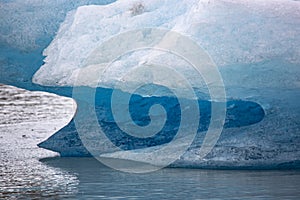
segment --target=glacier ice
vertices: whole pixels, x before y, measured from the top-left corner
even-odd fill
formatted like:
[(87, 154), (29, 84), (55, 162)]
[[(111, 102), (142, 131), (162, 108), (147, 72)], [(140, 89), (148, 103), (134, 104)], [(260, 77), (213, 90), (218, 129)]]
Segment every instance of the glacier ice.
[(46, 90), (45, 88), (41, 88), (34, 84), (33, 85), (31, 80), (33, 75), (43, 63), (43, 57), (41, 53), (49, 44), (55, 35), (60, 24), (64, 19), (69, 11), (71, 12), (79, 6), (93, 4), (105, 4), (113, 2), (115, 0), (76, 0), (72, 1), (62, 0), (49, 1), (45, 0), (6, 0), (0, 2), (0, 66), (0, 82), (5, 84), (12, 85), (32, 90)]
[[(86, 6), (80, 7), (66, 18), (57, 35), (44, 52), (46, 58), (44, 64), (33, 77), (33, 82), (44, 85), (74, 85), (76, 74), (80, 68), (86, 67), (84, 61), (92, 51), (104, 41), (124, 31), (140, 28), (155, 27), (171, 29), (190, 37), (208, 52), (218, 66), (225, 66), (239, 64), (257, 63), (280, 58), (289, 63), (299, 64), (299, 24), (299, 2), (291, 1), (282, 2), (277, 0), (266, 3), (261, 1), (197, 1), (193, 0), (177, 1), (155, 1), (144, 1), (145, 12), (133, 17), (130, 13), (130, 7), (133, 3), (126, 1), (120, 1), (104, 6)], [(111, 47), (111, 51), (118, 50)], [(82, 83), (87, 86), (90, 83)]]
[(71, 2), (63, 0), (52, 1), (40, 0), (11, 0), (7, 1), (1, 1), (0, 6), (1, 7), (0, 14), (1, 18), (0, 25), (0, 40), (1, 44), (27, 52), (39, 47), (42, 43), (49, 43), (56, 32), (59, 25), (64, 19), (67, 12), (77, 8), (78, 6), (92, 4), (107, 4), (114, 1), (112, 0), (75, 0)]
[[(162, 131), (168, 137), (156, 138), (148, 141), (136, 140), (123, 135), (114, 122), (113, 118), (106, 108), (110, 106), (106, 101), (110, 98), (114, 83), (120, 81), (118, 74), (130, 69), (123, 66), (134, 66), (146, 62), (149, 57), (146, 52), (134, 52), (115, 64), (108, 72), (110, 76), (109, 80), (89, 78), (80, 82), (75, 81), (79, 72), (91, 73), (95, 68), (86, 61), (94, 50), (105, 41), (121, 33), (136, 29), (152, 27), (173, 30), (191, 38), (209, 54), (218, 67), (224, 82), (227, 100), (227, 112), (225, 127), (215, 147), (204, 159), (200, 159), (199, 149), (209, 122), (209, 96), (207, 89), (193, 72), (177, 59), (163, 55), (155, 55), (149, 59), (153, 62), (163, 61), (175, 66), (188, 77), (197, 92), (204, 121), (200, 121), (198, 133), (192, 144), (185, 154), (171, 165), (180, 167), (229, 168), (272, 168), (299, 167), (300, 157), (300, 106), (298, 102), (300, 97), (300, 2), (289, 0), (273, 0), (267, 1), (251, 0), (186, 0), (140, 1), (144, 7), (143, 11), (135, 15), (131, 14), (131, 8), (138, 1), (119, 1), (103, 6), (97, 5), (81, 6), (67, 15), (53, 40), (43, 53), (46, 57), (43, 64), (33, 76), (34, 89), (50, 91), (63, 95), (71, 96), (71, 87), (82, 87), (89, 91), (93, 87), (97, 87), (96, 98), (100, 98), (96, 106), (97, 117), (112, 141), (126, 151), (149, 151), (146, 147), (155, 148), (155, 145), (165, 145), (172, 137), (172, 131), (176, 130), (176, 119), (171, 118), (173, 122)], [(38, 146), (59, 152), (64, 156), (90, 156), (90, 152), (85, 149), (79, 137), (73, 119), (69, 124)], [(168, 112), (176, 112), (176, 103), (172, 104), (172, 96), (151, 96), (152, 90), (161, 94), (165, 93), (154, 86), (134, 96), (140, 100), (136, 102), (137, 109), (132, 112), (138, 116), (133, 116), (141, 126), (149, 121), (146, 111), (149, 105), (143, 103), (158, 98), (161, 102), (170, 101), (165, 107)], [(106, 152), (105, 156), (112, 158), (137, 159), (128, 157), (125, 151), (111, 152), (108, 145), (104, 143), (98, 151)], [(99, 60), (95, 59), (98, 64), (106, 65), (110, 59)], [(108, 53), (117, 51), (118, 47), (111, 47)], [(91, 142), (96, 139), (88, 133)], [(82, 105), (80, 101), (85, 99), (77, 99), (78, 106)], [(137, 37), (126, 42), (137, 41)], [(9, 44), (14, 42), (7, 40)]]

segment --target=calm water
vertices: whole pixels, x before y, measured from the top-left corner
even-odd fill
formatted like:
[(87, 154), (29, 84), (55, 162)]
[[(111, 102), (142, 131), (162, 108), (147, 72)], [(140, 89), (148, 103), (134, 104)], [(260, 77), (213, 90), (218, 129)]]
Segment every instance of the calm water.
[(164, 169), (153, 173), (143, 174), (131, 174), (119, 172), (108, 168), (92, 158), (60, 158), (57, 154), (39, 148), (35, 145), (51, 135), (69, 121), (74, 112), (74, 107), (72, 100), (40, 92), (30, 92), (1, 84), (0, 92), (0, 199), (40, 199), (41, 197), (53, 199), (67, 198), (72, 199), (209, 199), (300, 199), (300, 171), (229, 171), (186, 169)]

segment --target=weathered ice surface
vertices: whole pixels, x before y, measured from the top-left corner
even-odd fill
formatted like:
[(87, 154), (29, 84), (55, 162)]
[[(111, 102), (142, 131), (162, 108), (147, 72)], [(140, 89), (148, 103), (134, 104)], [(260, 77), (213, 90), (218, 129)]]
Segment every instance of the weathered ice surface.
[[(176, 98), (154, 89), (157, 93), (153, 97), (147, 89), (132, 96), (130, 108), (133, 120), (137, 125), (144, 126), (149, 122), (148, 110), (156, 102), (164, 106), (168, 117), (165, 126), (156, 137), (145, 140), (133, 138), (120, 130), (116, 124), (110, 109), (110, 98), (116, 84), (122, 82), (119, 75), (149, 60), (177, 67), (190, 82), (197, 94), (201, 117), (197, 135), (189, 149), (172, 165), (182, 167), (235, 168), (280, 168), (299, 167), (300, 149), (300, 106), (298, 102), (300, 97), (300, 1), (285, 0), (255, 1), (245, 0), (186, 0), (182, 1), (166, 0), (154, 0), (152, 1), (140, 1), (140, 5), (133, 1), (119, 1), (104, 6), (98, 5), (82, 6), (68, 13), (51, 43), (42, 53), (46, 57), (43, 64), (39, 52), (42, 48), (30, 54), (19, 53), (17, 57), (14, 50), (5, 51), (2, 55), (14, 57), (13, 64), (7, 59), (2, 59), (0, 81), (36, 90), (44, 90), (71, 97), (73, 87), (84, 87), (88, 90), (97, 88), (95, 108), (98, 120), (108, 138), (123, 150), (134, 151), (146, 151), (158, 145), (166, 145), (173, 137), (177, 129), (180, 115)], [(198, 77), (185, 65), (172, 57), (154, 56), (147, 57), (147, 52), (133, 52), (108, 70), (109, 76), (104, 79), (98, 77), (93, 63), (85, 63), (88, 58), (105, 67), (110, 60), (104, 59), (99, 61), (98, 57), (91, 59), (91, 53), (107, 40), (124, 32), (148, 27), (169, 29), (191, 38), (208, 53), (218, 67), (225, 86), (227, 102), (227, 114), (224, 129), (214, 149), (203, 160), (198, 152), (210, 121), (210, 97), (206, 87), (201, 85)], [(59, 152), (63, 156), (89, 156), (89, 153), (82, 144), (72, 120), (68, 125), (38, 146)], [(105, 145), (98, 150), (108, 156), (128, 159), (125, 152), (111, 152)], [(88, 100), (75, 99), (79, 108), (84, 105), (88, 109), (94, 109)], [(142, 42), (144, 38), (136, 36), (123, 42)], [(105, 52), (110, 55), (119, 50), (117, 46), (113, 46)], [(86, 79), (78, 81), (77, 76), (82, 72), (89, 74)], [(9, 33), (9, 26), (3, 25), (4, 34)], [(6, 45), (11, 43), (8, 37), (2, 37)], [(26, 66), (15, 64), (19, 62), (27, 62)], [(183, 96), (182, 100), (187, 102), (192, 100)], [(159, 87), (160, 82), (156, 82), (152, 88)], [(42, 41), (49, 36), (42, 35)], [(134, 80), (130, 81), (127, 86), (130, 87)], [(18, 43), (20, 50), (23, 42)], [(119, 91), (126, 96), (126, 91)], [(97, 138), (90, 137), (91, 141)]]

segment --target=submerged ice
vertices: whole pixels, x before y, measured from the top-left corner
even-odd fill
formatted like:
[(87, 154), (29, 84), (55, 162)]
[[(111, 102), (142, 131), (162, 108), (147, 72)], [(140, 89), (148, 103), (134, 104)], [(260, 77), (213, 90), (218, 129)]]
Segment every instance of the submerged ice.
[[(118, 128), (110, 108), (110, 98), (116, 84), (122, 82), (120, 75), (146, 62), (172, 65), (189, 80), (199, 99), (200, 117), (198, 132), (193, 142), (186, 152), (171, 165), (180, 167), (229, 168), (275, 168), (300, 167), (300, 106), (298, 102), (300, 95), (300, 2), (290, 0), (255, 1), (215, 0), (203, 0), (125, 1), (121, 0), (104, 6), (96, 5), (82, 6), (68, 13), (51, 43), (43, 52), (46, 57), (43, 64), (32, 77), (33, 85), (39, 89), (54, 92), (62, 95), (71, 96), (72, 87), (80, 87), (90, 90), (96, 88), (96, 103), (95, 108), (98, 122), (103, 128), (107, 137), (122, 150), (138, 152), (165, 145), (172, 140), (177, 131), (181, 113), (178, 109), (178, 101), (171, 95), (166, 95), (166, 90), (160, 86), (163, 82), (156, 82), (147, 89), (133, 95), (130, 106), (132, 118), (137, 125), (144, 126), (149, 123), (149, 108), (156, 103), (163, 105), (168, 116), (165, 126), (154, 138), (138, 139), (128, 135)], [(224, 128), (216, 145), (204, 159), (199, 156), (199, 150), (211, 118), (211, 102), (207, 87), (187, 64), (171, 56), (144, 51), (133, 52), (116, 61), (107, 71), (109, 79), (97, 76), (111, 60), (99, 57), (91, 58), (96, 49), (107, 40), (127, 31), (149, 27), (172, 30), (189, 37), (205, 50), (218, 67), (224, 83), (227, 101), (226, 106), (227, 111)], [(73, 121), (38, 146), (58, 152), (63, 156), (91, 156), (90, 152), (84, 147)], [(119, 158), (137, 160), (137, 158), (128, 157), (125, 151), (112, 152), (107, 143), (93, 149), (111, 158)], [(88, 104), (87, 108), (91, 109), (88, 101), (84, 99), (76, 99), (79, 106)], [(106, 50), (108, 55), (118, 51), (119, 46), (113, 46)], [(89, 75), (86, 79), (78, 81), (77, 76), (81, 71)], [(135, 37), (123, 42), (142, 42), (143, 38)], [(97, 139), (96, 135), (86, 133), (91, 143)], [(186, 101), (192, 100), (184, 97), (184, 91), (181, 97)], [(129, 80), (128, 87), (136, 80)], [(119, 91), (126, 96), (126, 91)]]

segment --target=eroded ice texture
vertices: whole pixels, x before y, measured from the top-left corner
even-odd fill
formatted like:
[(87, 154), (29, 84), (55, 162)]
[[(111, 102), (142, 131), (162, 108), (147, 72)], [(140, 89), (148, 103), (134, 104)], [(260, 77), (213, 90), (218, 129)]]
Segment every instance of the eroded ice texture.
[[(145, 97), (134, 94), (131, 98), (129, 106), (131, 116), (134, 122), (140, 126), (144, 126), (150, 123), (149, 110), (155, 104), (159, 104), (163, 106), (167, 114), (165, 123), (162, 129), (157, 132), (154, 136), (144, 138), (140, 138), (130, 135), (130, 130), (128, 133), (118, 127), (119, 123), (129, 123), (125, 118), (119, 120), (117, 125), (114, 114), (111, 108), (111, 101), (113, 90), (109, 89), (98, 88), (96, 92), (96, 104), (95, 108), (97, 116), (97, 121), (101, 126), (103, 131), (108, 139), (116, 146), (123, 150), (132, 150), (166, 144), (173, 140), (180, 126), (184, 126), (187, 131), (192, 123), (198, 123), (198, 133), (195, 145), (201, 143), (209, 126), (211, 118), (211, 102), (206, 100), (198, 100), (200, 112), (200, 121), (196, 122), (190, 121), (189, 124), (183, 125), (180, 123), (182, 112), (192, 108), (188, 108), (184, 111), (180, 108), (179, 100), (174, 96), (154, 97)], [(64, 156), (89, 156), (90, 154), (83, 145), (77, 132), (76, 127), (76, 123), (73, 119), (68, 125), (59, 131), (46, 141), (38, 145), (57, 152)], [(263, 108), (258, 104), (250, 101), (232, 100), (227, 101), (227, 113), (224, 128), (235, 128), (252, 125), (259, 122), (263, 119), (265, 114)], [(82, 100), (77, 100), (78, 106), (78, 110), (86, 110), (91, 113), (94, 108)], [(98, 152), (110, 152), (114, 149), (109, 148), (109, 145), (103, 144), (101, 145), (94, 145)], [(84, 129), (95, 131), (92, 126), (91, 120), (85, 119)], [(99, 134), (87, 134), (92, 144), (95, 141), (99, 140)], [(182, 99), (187, 105), (191, 105), (194, 100)], [(128, 95), (126, 92), (118, 91), (120, 97)], [(117, 102), (123, 107), (126, 107), (126, 103), (121, 101)], [(162, 86), (151, 86), (157, 88)], [(77, 127), (80, 126), (77, 121)], [(83, 138), (82, 133), (80, 138)]]
[[(249, 0), (237, 1), (228, 0), (224, 1), (215, 0), (209, 1), (187, 0), (181, 1), (167, 0), (161, 1), (155, 0), (153, 1), (140, 1), (144, 8), (139, 14), (133, 16), (130, 10), (134, 5), (136, 1), (120, 1), (104, 6), (86, 6), (80, 7), (74, 12), (69, 14), (60, 28), (57, 35), (44, 52), (46, 57), (45, 63), (38, 71), (33, 78), (33, 82), (44, 85), (92, 85), (91, 81), (75, 83), (79, 69), (94, 70), (85, 64), (86, 59), (95, 48), (108, 39), (120, 33), (130, 30), (149, 27), (167, 28), (176, 31), (192, 38), (198, 44), (206, 50), (219, 67), (237, 64), (247, 64), (263, 62), (276, 59), (280, 59), (286, 63), (300, 64), (299, 56), (300, 52), (298, 47), (300, 42), (298, 35), (300, 28), (300, 9), (299, 2), (288, 0), (284, 2), (279, 0), (269, 1)], [(130, 61), (135, 60), (142, 62), (146, 59), (138, 54), (130, 57)], [(129, 38), (130, 42), (140, 42), (144, 38), (134, 37)], [(113, 46), (108, 51), (113, 53), (118, 50), (119, 46)], [(283, 84), (273, 80), (270, 84), (278, 87)], [(299, 86), (295, 83), (289, 81), (289, 86)], [(241, 76), (249, 72), (241, 69)], [(271, 73), (264, 76), (276, 78)], [(114, 80), (114, 75), (110, 78)]]

